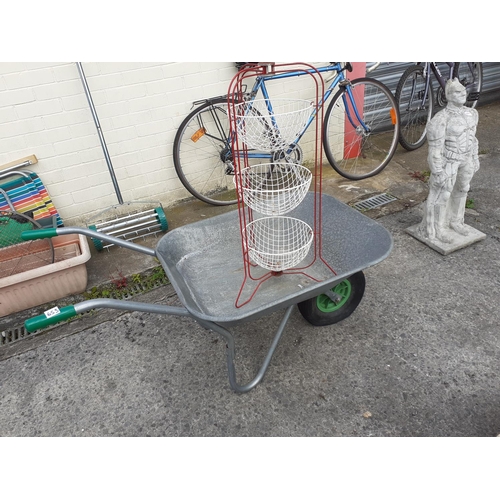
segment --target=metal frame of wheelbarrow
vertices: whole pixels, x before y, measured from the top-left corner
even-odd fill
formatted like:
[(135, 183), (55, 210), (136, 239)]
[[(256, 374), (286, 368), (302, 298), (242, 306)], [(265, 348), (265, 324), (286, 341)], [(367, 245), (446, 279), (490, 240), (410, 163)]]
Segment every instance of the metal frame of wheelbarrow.
[[(230, 386), (235, 391), (241, 393), (251, 390), (263, 379), (295, 304), (308, 322), (319, 325), (333, 324), (344, 318), (356, 308), (364, 291), (364, 276), (361, 288), (354, 301), (344, 308), (335, 308), (335, 303), (344, 304), (335, 292), (339, 286), (362, 274), (362, 270), (384, 260), (392, 249), (392, 237), (383, 226), (330, 196), (322, 195), (323, 217), (323, 254), (335, 272), (320, 262), (311, 266), (306, 275), (300, 272), (273, 277), (262, 284), (249, 303), (242, 307), (235, 307), (236, 296), (240, 288), (242, 271), (241, 241), (236, 211), (230, 212), (174, 229), (160, 239), (155, 249), (150, 248), (102, 234), (97, 237), (125, 248), (158, 258), (184, 307), (177, 307), (114, 299), (94, 299), (61, 308), (54, 308), (37, 317), (25, 320), (26, 331), (34, 331), (97, 308), (104, 308), (191, 317), (203, 327), (218, 333), (226, 342), (227, 350), (226, 354)], [(235, 340), (228, 328), (241, 322), (253, 320), (278, 310), (286, 310), (263, 362), (255, 378), (245, 385), (238, 385), (235, 366)], [(79, 233), (92, 238), (96, 236), (94, 231), (82, 228), (66, 227), (23, 232), (24, 239), (35, 239), (67, 234)], [(310, 216), (314, 195), (310, 192), (292, 215), (307, 221)], [(317, 298), (325, 295), (330, 299), (334, 307), (325, 309), (316, 306)], [(320, 317), (309, 317), (311, 307)]]

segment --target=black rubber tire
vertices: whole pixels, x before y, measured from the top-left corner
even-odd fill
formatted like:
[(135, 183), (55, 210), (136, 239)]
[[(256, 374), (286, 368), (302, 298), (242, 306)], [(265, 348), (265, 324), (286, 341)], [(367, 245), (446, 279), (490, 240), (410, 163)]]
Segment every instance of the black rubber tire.
[(465, 105), (472, 108), (476, 108), (482, 90), (483, 80), (483, 67), (481, 62), (454, 62), (453, 78), (458, 78), (461, 83), (467, 88), (467, 100)]
[[(398, 104), (399, 115), (401, 122), (399, 138), (399, 142), (403, 148), (409, 151), (416, 150), (425, 144), (426, 140), (426, 126), (428, 122), (432, 117), (434, 106), (434, 102), (432, 85), (429, 85), (426, 102), (423, 109), (421, 105), (423, 94), (425, 90), (426, 80), (423, 73), (425, 68), (420, 65), (414, 65), (406, 69), (399, 81), (396, 90), (395, 97)], [(414, 91), (417, 95), (417, 100), (414, 99), (415, 96)]]
[[(187, 190), (194, 196), (202, 201), (213, 205), (222, 206), (236, 204), (237, 200), (233, 173), (226, 173), (227, 165), (221, 157), (226, 152), (230, 156), (228, 137), (229, 133), (228, 103), (226, 97), (212, 99), (204, 103), (192, 111), (183, 121), (178, 129), (174, 140), (173, 151), (173, 161), (178, 178)], [(202, 126), (208, 130), (196, 140), (192, 139), (197, 131), (201, 130)]]
[[(203, 202), (219, 206), (231, 205), (237, 203), (237, 196), (234, 181), (234, 168), (232, 154), (229, 141), (229, 115), (227, 99), (223, 97), (209, 100), (195, 109), (184, 119), (176, 133), (173, 148), (173, 158), (175, 170), (180, 181), (191, 194)], [(288, 159), (283, 152), (267, 153), (271, 170), (273, 162), (279, 162), (288, 161), (301, 164), (303, 156), (302, 149), (298, 146), (292, 146), (292, 151)], [(206, 129), (206, 133), (200, 133), (196, 140), (192, 140), (201, 129)], [(251, 109), (252, 113), (260, 115), (257, 109)], [(269, 128), (267, 123), (264, 119), (264, 127)], [(259, 162), (265, 162), (264, 158)]]
[(332, 288), (332, 292), (338, 295), (342, 299), (338, 305), (324, 294), (302, 302), (298, 304), (298, 308), (303, 317), (314, 326), (325, 326), (337, 323), (349, 317), (355, 310), (361, 301), (364, 294), (365, 286), (365, 277), (363, 272), (359, 271), (341, 282)]
[[(342, 86), (333, 98), (325, 114), (323, 128), (323, 145), (325, 153), (330, 164), (341, 176), (353, 180), (359, 180), (374, 176), (382, 171), (392, 158), (397, 148), (399, 132), (399, 119), (396, 102), (390, 90), (382, 83), (371, 78), (360, 78), (352, 81), (350, 85), (354, 94), (362, 95), (364, 106), (361, 117), (371, 130), (367, 133), (364, 132), (360, 123), (351, 111), (351, 105), (347, 96), (347, 86)], [(352, 123), (354, 140), (349, 143), (344, 134), (344, 127), (348, 120)], [(349, 110), (344, 109), (347, 101)], [(351, 121), (347, 118), (352, 115)], [(349, 159), (350, 153), (353, 157)]]

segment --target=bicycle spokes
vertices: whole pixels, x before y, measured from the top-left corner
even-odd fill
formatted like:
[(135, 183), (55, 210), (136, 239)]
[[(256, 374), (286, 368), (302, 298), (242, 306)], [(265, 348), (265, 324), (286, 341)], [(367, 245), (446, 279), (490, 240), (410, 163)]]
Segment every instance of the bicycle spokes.
[(387, 88), (375, 80), (367, 78), (360, 78), (345, 86), (338, 92), (329, 108), (325, 119), (324, 144), (328, 159), (336, 171), (345, 177), (356, 180), (371, 176), (383, 169), (390, 159), (397, 145), (397, 132), (399, 127), (398, 114), (393, 96)]
[(229, 140), (229, 126), (226, 99), (218, 99), (207, 102), (192, 112), (183, 122), (176, 137), (174, 152), (174, 164), (179, 178), (185, 187), (194, 195), (206, 202), (219, 205), (231, 204), (236, 202), (236, 196), (234, 186), (234, 171), (233, 160)]

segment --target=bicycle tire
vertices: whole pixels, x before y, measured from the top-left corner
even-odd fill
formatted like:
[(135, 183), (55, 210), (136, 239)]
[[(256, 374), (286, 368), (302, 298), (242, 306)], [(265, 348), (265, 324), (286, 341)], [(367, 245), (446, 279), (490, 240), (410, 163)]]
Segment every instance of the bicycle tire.
[(173, 148), (173, 161), (178, 178), (184, 186), (193, 196), (209, 204), (220, 206), (231, 205), (237, 203), (237, 197), (234, 182), (234, 171), (229, 140), (229, 128), (228, 103), (225, 97), (208, 100), (195, 109), (183, 120), (176, 133)]
[(481, 93), (483, 81), (483, 67), (481, 62), (458, 62), (454, 63), (453, 78), (457, 78), (467, 91), (467, 99), (465, 105), (472, 108), (476, 108)]
[(426, 79), (424, 76), (424, 67), (420, 65), (414, 65), (407, 68), (400, 79), (397, 86), (395, 96), (400, 117), (400, 127), (399, 142), (404, 149), (411, 151), (418, 149), (426, 142), (426, 125), (432, 116), (434, 107), (434, 100), (432, 86), (430, 84), (427, 92), (426, 101), (422, 106), (422, 101), (426, 86)]
[[(342, 85), (333, 98), (325, 114), (323, 129), (323, 145), (328, 161), (337, 173), (350, 180), (359, 180), (374, 176), (382, 171), (392, 158), (397, 148), (399, 131), (399, 117), (395, 99), (387, 86), (372, 78), (363, 77), (354, 80), (346, 85)], [(363, 98), (363, 108), (360, 114), (369, 129), (367, 133), (354, 115), (351, 102), (348, 97), (348, 86), (352, 91), (356, 99)]]
[[(225, 206), (237, 203), (237, 195), (234, 183), (234, 167), (229, 135), (229, 121), (228, 104), (225, 96), (208, 100), (194, 110), (184, 119), (176, 133), (173, 148), (173, 157), (174, 165), (178, 178), (186, 189), (195, 197), (204, 202), (218, 206)], [(265, 153), (269, 159), (271, 170), (273, 163), (288, 161), (301, 164), (303, 154), (302, 149), (297, 145), (291, 145), (291, 153), (287, 154), (283, 151)], [(264, 121), (264, 127), (268, 128), (267, 122)], [(257, 109), (252, 111), (254, 113), (258, 113)], [(258, 160), (261, 164), (264, 159)], [(257, 161), (256, 157), (251, 161)]]

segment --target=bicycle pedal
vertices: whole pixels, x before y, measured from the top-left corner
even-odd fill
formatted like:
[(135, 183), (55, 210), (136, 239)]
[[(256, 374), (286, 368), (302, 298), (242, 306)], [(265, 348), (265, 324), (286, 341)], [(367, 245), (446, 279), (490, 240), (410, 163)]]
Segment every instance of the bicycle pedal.
[(479, 99), (480, 93), (478, 92), (472, 92), (467, 96), (467, 100), (470, 101), (475, 101)]

